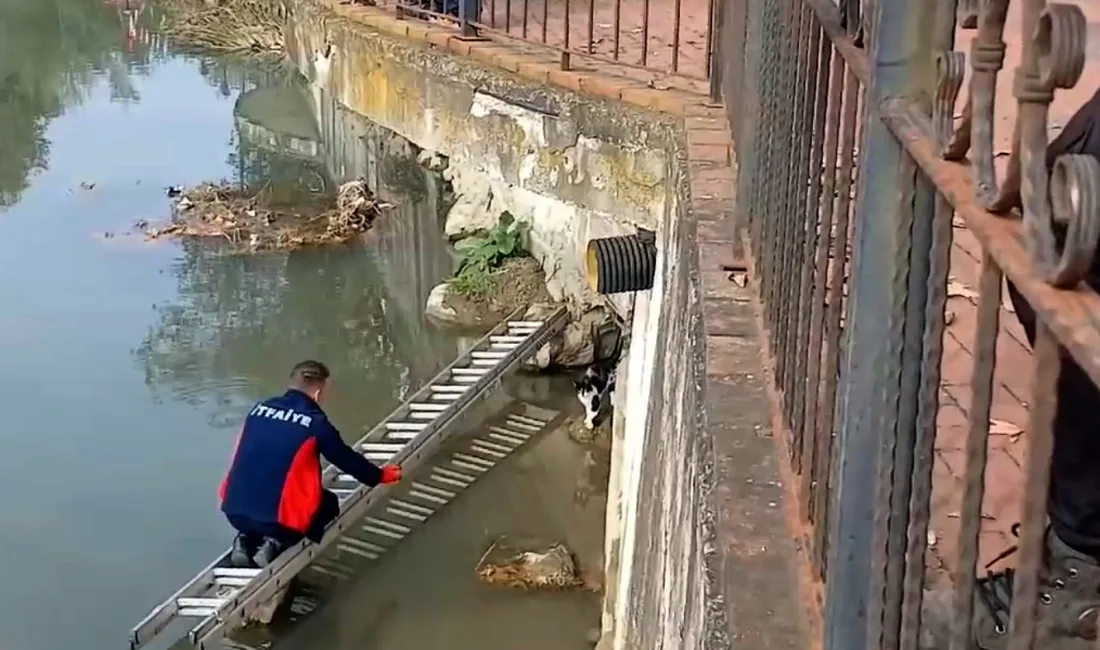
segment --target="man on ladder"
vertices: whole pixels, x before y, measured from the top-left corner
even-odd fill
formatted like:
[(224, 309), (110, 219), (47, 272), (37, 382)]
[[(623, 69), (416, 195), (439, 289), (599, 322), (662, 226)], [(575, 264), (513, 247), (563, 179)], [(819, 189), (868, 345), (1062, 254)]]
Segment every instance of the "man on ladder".
[(327, 526), (340, 514), (338, 495), (323, 487), (320, 459), (321, 454), (340, 470), (368, 486), (400, 481), (401, 467), (394, 465), (376, 466), (345, 443), (320, 406), (325, 396), (330, 374), (326, 365), (316, 361), (303, 361), (292, 368), (290, 387), (284, 394), (257, 404), (246, 418), (226, 477), (220, 488), (221, 508), (229, 522), (238, 533), (233, 543), (231, 561), (237, 567), (264, 567), (271, 563), (283, 550), (304, 538), (320, 543)]

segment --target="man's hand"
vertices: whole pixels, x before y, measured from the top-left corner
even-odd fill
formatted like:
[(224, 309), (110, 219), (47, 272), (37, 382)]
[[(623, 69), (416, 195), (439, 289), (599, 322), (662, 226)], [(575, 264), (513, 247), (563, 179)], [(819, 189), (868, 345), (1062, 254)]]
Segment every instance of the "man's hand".
[(381, 484), (390, 484), (398, 482), (402, 479), (403, 475), (402, 468), (398, 465), (383, 465), (381, 468)]

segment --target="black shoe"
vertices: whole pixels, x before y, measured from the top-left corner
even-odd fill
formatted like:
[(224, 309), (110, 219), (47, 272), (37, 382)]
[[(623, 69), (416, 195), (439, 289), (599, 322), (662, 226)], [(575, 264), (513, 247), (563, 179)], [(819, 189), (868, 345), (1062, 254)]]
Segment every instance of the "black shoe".
[[(1096, 614), (1100, 609), (1100, 562), (1069, 547), (1052, 532), (1048, 530), (1043, 564), (1039, 577), (1039, 601), (1036, 624), (1036, 647), (1058, 650), (1090, 650), (1096, 647)], [(1015, 569), (1005, 569), (982, 576), (976, 583), (972, 624), (972, 649), (977, 650), (1002, 650), (1007, 647)], [(953, 593), (949, 591), (925, 593), (921, 649), (946, 648), (951, 619)], [(1001, 560), (1016, 549), (1012, 548), (993, 562)]]
[(276, 539), (266, 536), (253, 556), (253, 560), (258, 568), (264, 568), (273, 562), (283, 550), (282, 546)]
[(255, 545), (245, 534), (237, 534), (233, 541), (230, 557), (230, 561), (233, 567), (238, 568), (254, 568), (252, 557), (255, 553)]

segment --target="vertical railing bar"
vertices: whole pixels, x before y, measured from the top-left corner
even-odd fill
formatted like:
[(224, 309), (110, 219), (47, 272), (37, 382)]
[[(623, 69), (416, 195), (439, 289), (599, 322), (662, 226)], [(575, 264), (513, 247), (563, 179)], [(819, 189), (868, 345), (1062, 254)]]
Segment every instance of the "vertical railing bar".
[[(714, 32), (722, 29), (721, 21), (717, 19), (720, 9), (719, 0), (708, 0), (708, 13), (705, 38), (705, 51), (706, 55), (705, 68), (705, 73), (708, 79), (713, 79), (714, 71), (714, 46), (716, 39)], [(674, 49), (674, 56), (678, 61), (679, 22), (677, 24), (676, 41), (677, 45)], [(679, 21), (679, 0), (677, 0), (677, 17)], [(746, 2), (749, 0), (726, 0), (737, 2)], [(677, 70), (674, 63), (673, 71)]]
[(512, 0), (505, 0), (505, 24), (504, 29), (505, 33), (509, 33), (511, 25), (511, 4)]
[(542, 10), (541, 33), (541, 40), (543, 44), (547, 43), (548, 37), (548, 24), (549, 14), (548, 9), (550, 0), (542, 0)]
[[(799, 279), (791, 283), (791, 316), (787, 344), (790, 350), (787, 365), (792, 369), (786, 390), (789, 396), (789, 425), (793, 434), (793, 451), (796, 458), (795, 471), (806, 481), (813, 461), (807, 459), (803, 422), (805, 393), (805, 361), (810, 352), (806, 346), (810, 288), (814, 258), (812, 244), (816, 240), (818, 219), (816, 193), (820, 191), (820, 161), (828, 85), (828, 47), (823, 53), (823, 33), (816, 16), (808, 5), (802, 4), (809, 35), (805, 46), (808, 51), (808, 60), (804, 68), (806, 77), (804, 104), (799, 129), (806, 132), (809, 142), (802, 142), (796, 177), (794, 216), (798, 229), (795, 267), (790, 277)], [(810, 205), (815, 206), (811, 215)]]
[[(1013, 587), (1008, 650), (1031, 650), (1036, 647), (1036, 624), (1039, 590), (1039, 575), (1043, 562), (1047, 521), (1047, 504), (1054, 439), (1053, 428), (1057, 404), (1057, 385), (1061, 368), (1061, 358), (1058, 341), (1047, 325), (1039, 319), (1036, 324), (1034, 351), (1035, 368), (1029, 410), (1023, 499), (1018, 562)], [(1044, 640), (1044, 649), (1050, 646), (1050, 640)]]
[(564, 17), (564, 37), (562, 67), (563, 71), (568, 68), (567, 63), (571, 45), (571, 4), (570, 0), (565, 0), (564, 5), (565, 12)]
[[(780, 347), (784, 332), (779, 329), (783, 306), (781, 296), (784, 288), (783, 277), (788, 250), (786, 207), (786, 197), (791, 178), (790, 155), (794, 133), (790, 127), (793, 117), (793, 102), (797, 101), (795, 88), (797, 84), (796, 59), (797, 52), (791, 47), (792, 38), (788, 35), (794, 25), (795, 39), (802, 25), (794, 13), (794, 3), (800, 0), (779, 0), (781, 25), (776, 39), (779, 63), (776, 69), (779, 80), (776, 84), (780, 89), (776, 102), (776, 121), (773, 126), (781, 131), (773, 136), (777, 144), (773, 168), (766, 181), (772, 187), (770, 193), (771, 200), (766, 213), (770, 221), (774, 222), (773, 253), (769, 262), (771, 270), (772, 280), (767, 297), (772, 354), (775, 361), (775, 380), (779, 390), (783, 386), (785, 369), (782, 365), (783, 353)], [(780, 393), (779, 398), (785, 401), (786, 397)]]
[[(899, 642), (901, 606), (905, 551), (915, 435), (916, 400), (907, 398), (915, 395), (920, 379), (921, 340), (923, 333), (928, 271), (929, 233), (925, 226), (930, 225), (932, 204), (917, 182), (917, 167), (911, 157), (903, 153), (900, 174), (903, 180), (899, 183), (901, 223), (897, 226), (907, 234), (897, 238), (896, 254), (908, 257), (906, 273), (896, 272), (891, 279), (895, 285), (894, 292), (904, 297), (894, 302), (892, 315), (900, 320), (890, 338), (902, 357), (895, 388), (893, 378), (883, 382), (883, 399), (889, 405), (880, 415), (886, 435), (882, 441), (876, 509), (887, 508), (887, 514), (876, 512), (876, 527), (873, 554), (875, 565), (873, 581), (881, 580), (882, 600), (878, 614), (881, 639), (876, 647), (896, 649)], [(873, 608), (867, 613), (874, 628)], [(872, 598), (881, 592), (873, 591)]]
[[(831, 274), (828, 280), (828, 305), (825, 324), (827, 343), (825, 354), (822, 407), (818, 412), (817, 435), (826, 441), (820, 465), (824, 483), (816, 495), (814, 510), (818, 518), (815, 522), (813, 564), (815, 570), (823, 579), (827, 550), (827, 536), (831, 527), (825, 514), (829, 504), (829, 482), (831, 478), (836, 440), (834, 435), (840, 354), (843, 289), (847, 272), (847, 245), (852, 214), (851, 197), (853, 162), (859, 107), (860, 83), (853, 71), (846, 69), (842, 108), (840, 158), (835, 163), (837, 176), (835, 203), (836, 234), (832, 242), (833, 259), (826, 273)], [(843, 58), (835, 53), (844, 68)]]
[(764, 94), (763, 109), (759, 118), (759, 135), (764, 145), (761, 156), (762, 164), (756, 172), (754, 183), (756, 198), (753, 208), (754, 220), (759, 224), (757, 262), (757, 268), (761, 277), (760, 294), (764, 302), (763, 308), (764, 326), (770, 329), (773, 325), (771, 307), (767, 302), (771, 295), (775, 279), (776, 229), (777, 222), (774, 216), (774, 194), (778, 184), (764, 181), (773, 177), (775, 172), (778, 143), (779, 138), (773, 135), (777, 121), (779, 84), (775, 79), (774, 72), (781, 63), (776, 23), (785, 18), (781, 13), (781, 0), (761, 0), (764, 6), (763, 35), (763, 61), (761, 78), (769, 81), (761, 84)]
[(594, 14), (595, 0), (589, 0), (588, 5), (588, 12), (587, 39), (586, 50), (589, 55), (594, 54)]
[(643, 0), (642, 32), (641, 45), (641, 52), (640, 65), (644, 67), (648, 62), (649, 21), (650, 15), (650, 0)]
[[(679, 52), (680, 40), (681, 18), (681, 0), (674, 0), (674, 12), (673, 37), (671, 59), (671, 73), (677, 73), (679, 69)], [(713, 13), (708, 13), (708, 34), (713, 21)], [(708, 50), (709, 52), (709, 38), (708, 40)], [(713, 0), (709, 3), (713, 5)]]
[[(759, 254), (761, 243), (758, 228), (761, 221), (761, 215), (758, 210), (758, 185), (763, 145), (759, 127), (764, 95), (760, 81), (762, 73), (762, 0), (747, 0), (742, 8), (744, 24), (737, 37), (743, 39), (744, 58), (741, 73), (740, 89), (736, 91), (740, 104), (739, 108), (734, 102), (727, 102), (727, 113), (731, 122), (731, 131), (738, 144), (737, 158), (738, 180), (733, 228), (740, 240), (744, 239), (743, 234), (748, 234), (751, 243), (751, 252)], [(744, 253), (750, 252), (735, 247), (735, 251)]]
[(822, 33), (822, 27), (814, 18), (820, 45), (813, 151), (810, 158), (811, 183), (807, 216), (809, 232), (808, 237), (814, 248), (805, 255), (800, 303), (808, 306), (808, 317), (798, 345), (804, 351), (799, 355), (795, 375), (799, 383), (796, 387), (797, 418), (796, 427), (803, 439), (804, 472), (799, 488), (799, 504), (803, 515), (813, 522), (811, 494), (820, 475), (816, 473), (819, 442), (815, 427), (820, 389), (820, 366), (822, 359), (822, 330), (829, 247), (831, 240), (835, 183), (835, 167), (840, 125), (840, 102), (842, 94), (844, 67), (842, 57), (835, 53), (830, 39)]
[(928, 8), (922, 3), (889, 0), (877, 4), (870, 36), (871, 86), (864, 110), (865, 120), (859, 156), (857, 204), (853, 241), (851, 291), (846, 307), (847, 321), (838, 411), (840, 456), (835, 488), (836, 507), (830, 518), (830, 532), (837, 536), (832, 540), (826, 586), (825, 636), (823, 650), (861, 650), (881, 647), (886, 569), (889, 553), (883, 543), (889, 538), (894, 454), (902, 400), (916, 397), (900, 395), (903, 378), (917, 370), (905, 366), (905, 349), (913, 347), (905, 328), (912, 247), (912, 202), (904, 196), (913, 192), (915, 170), (903, 168), (912, 163), (891, 131), (877, 117), (877, 104), (887, 97), (927, 94), (931, 80), (920, 74), (934, 64), (932, 45), (927, 38)]
[(794, 38), (787, 41), (791, 50), (789, 61), (791, 66), (787, 74), (793, 81), (794, 89), (787, 95), (789, 110), (780, 124), (786, 125), (784, 171), (777, 216), (781, 224), (779, 239), (782, 245), (780, 256), (776, 297), (776, 323), (772, 336), (777, 380), (782, 403), (782, 414), (788, 437), (788, 450), (792, 464), (797, 469), (798, 453), (790, 426), (792, 400), (790, 363), (790, 331), (792, 323), (792, 283), (788, 281), (792, 274), (792, 266), (797, 263), (795, 256), (796, 221), (799, 215), (794, 214), (792, 197), (798, 191), (803, 180), (798, 177), (798, 160), (805, 132), (801, 120), (806, 99), (805, 69), (807, 53), (802, 41), (807, 35), (810, 17), (802, 0), (792, 0), (790, 9), (798, 27), (790, 30)]
[[(496, 14), (497, 16), (496, 7), (496, 0), (490, 0), (490, 28), (496, 28)], [(545, 3), (549, 0), (544, 0)]]
[(523, 0), (522, 23), (522, 36), (524, 40), (528, 40), (529, 12), (529, 4), (530, 0)]
[(984, 494), (989, 424), (991, 412), (993, 381), (996, 358), (996, 339), (999, 328), (1002, 282), (1002, 274), (991, 255), (987, 251), (983, 256), (979, 282), (973, 368), (970, 385), (971, 405), (966, 443), (964, 481), (960, 512), (960, 524), (957, 541), (958, 559), (955, 567), (953, 611), (954, 615), (951, 631), (950, 650), (968, 650), (972, 647), (971, 624), (973, 616), (973, 599), (976, 579), (982, 504)]
[[(953, 239), (953, 209), (946, 199), (926, 177), (921, 177), (934, 197), (934, 209), (930, 228), (931, 248), (927, 278), (920, 384), (917, 393), (918, 397), (909, 511), (900, 623), (900, 650), (918, 650), (919, 646), (930, 512), (942, 359), (946, 332), (947, 285)], [(936, 16), (932, 31), (936, 56), (936, 86), (933, 104), (933, 123), (938, 147), (943, 151), (952, 136), (955, 107), (965, 74), (965, 56), (953, 51), (955, 35), (955, 0), (936, 0), (934, 6)]]
[(613, 56), (613, 60), (618, 61), (620, 54), (621, 15), (621, 4), (622, 0), (614, 0), (613, 25), (613, 43), (614, 49)]

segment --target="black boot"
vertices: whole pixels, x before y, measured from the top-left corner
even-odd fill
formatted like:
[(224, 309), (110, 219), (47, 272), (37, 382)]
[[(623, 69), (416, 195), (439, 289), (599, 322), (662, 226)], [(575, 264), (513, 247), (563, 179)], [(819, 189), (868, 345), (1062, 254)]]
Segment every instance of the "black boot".
[(253, 556), (256, 567), (263, 568), (267, 566), (273, 562), (283, 550), (282, 544), (276, 539), (269, 537), (265, 537)]
[(242, 533), (238, 533), (234, 539), (230, 556), (230, 561), (234, 568), (254, 568), (252, 558), (256, 551), (256, 545), (255, 540)]
[[(1040, 569), (1037, 614), (1036, 647), (1046, 650), (1093, 650), (1096, 646), (1096, 615), (1100, 610), (1100, 564), (1096, 559), (1072, 549), (1048, 530), (1043, 565)], [(974, 597), (974, 613), (971, 626), (973, 650), (1003, 650), (1007, 647), (1015, 569), (1005, 569), (989, 573), (977, 581)], [(926, 592), (923, 611), (921, 648), (927, 650), (946, 650), (950, 631), (953, 593), (946, 591)], [(1014, 552), (1012, 548), (995, 562)]]

